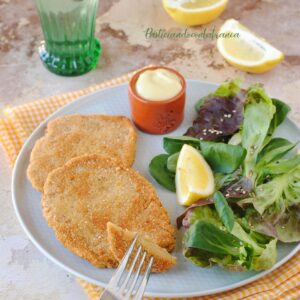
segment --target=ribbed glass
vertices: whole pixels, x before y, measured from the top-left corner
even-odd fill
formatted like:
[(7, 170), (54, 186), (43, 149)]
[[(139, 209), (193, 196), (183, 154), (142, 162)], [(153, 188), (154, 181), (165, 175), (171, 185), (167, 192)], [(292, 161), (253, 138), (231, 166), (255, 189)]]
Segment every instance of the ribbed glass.
[(44, 64), (50, 71), (60, 75), (73, 76), (83, 74), (96, 67), (101, 51), (101, 47), (98, 39), (94, 37), (96, 15), (98, 4), (98, 0), (35, 0), (41, 23), (44, 36), (44, 40), (39, 48), (40, 57)]

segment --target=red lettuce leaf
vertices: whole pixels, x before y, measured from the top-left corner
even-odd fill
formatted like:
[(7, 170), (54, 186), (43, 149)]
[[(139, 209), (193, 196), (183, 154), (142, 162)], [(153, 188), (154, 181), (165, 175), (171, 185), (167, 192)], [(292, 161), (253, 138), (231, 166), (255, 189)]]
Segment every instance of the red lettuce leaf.
[(239, 129), (241, 124), (243, 120), (243, 103), (240, 98), (235, 96), (230, 97), (212, 96), (207, 98), (199, 110), (197, 118), (193, 121), (193, 126), (188, 129), (185, 135), (195, 137), (204, 140), (217, 140), (223, 137), (232, 135)]
[(253, 190), (253, 186), (252, 182), (249, 178), (245, 177), (242, 177), (238, 180), (233, 182), (226, 186), (222, 189), (222, 192), (226, 198), (230, 198), (239, 199), (247, 198), (252, 191)]

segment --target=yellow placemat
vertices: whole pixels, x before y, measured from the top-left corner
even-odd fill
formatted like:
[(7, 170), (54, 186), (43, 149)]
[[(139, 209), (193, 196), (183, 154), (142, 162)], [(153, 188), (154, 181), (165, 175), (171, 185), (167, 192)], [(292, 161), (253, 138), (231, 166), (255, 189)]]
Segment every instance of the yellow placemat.
[[(7, 155), (10, 166), (14, 166), (13, 165), (22, 146), (26, 139), (38, 124), (44, 120), (47, 116), (64, 105), (80, 97), (101, 89), (129, 81), (134, 72), (122, 76), (81, 90), (43, 99), (26, 104), (13, 107), (8, 107), (3, 110), (4, 118), (0, 119), (0, 141)], [(300, 251), (293, 258), (280, 267), (261, 279), (254, 282), (243, 287), (226, 292), (208, 296), (193, 298), (199, 300), (214, 299), (231, 300), (247, 299), (252, 300), (290, 300), (300, 298)], [(91, 300), (97, 300), (102, 289), (94, 285), (88, 283), (82, 280), (78, 280), (81, 285), (88, 295)], [(203, 278), (199, 278), (200, 285)]]

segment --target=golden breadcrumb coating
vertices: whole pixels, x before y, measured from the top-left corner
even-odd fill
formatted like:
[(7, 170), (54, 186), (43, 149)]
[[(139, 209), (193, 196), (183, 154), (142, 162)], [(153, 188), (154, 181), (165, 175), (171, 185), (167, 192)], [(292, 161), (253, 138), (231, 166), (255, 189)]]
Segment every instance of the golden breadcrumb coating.
[(45, 136), (39, 139), (36, 143), (31, 153), (30, 162), (27, 171), (27, 175), (34, 188), (42, 192), (44, 184), (49, 173), (53, 170), (63, 165), (72, 158), (87, 154), (99, 154), (118, 158), (125, 166), (130, 166), (134, 163), (136, 148), (136, 132), (130, 120), (123, 116), (95, 115), (67, 115), (56, 118), (48, 123)]
[(110, 251), (107, 236), (107, 223), (111, 222), (117, 225), (145, 236), (153, 242), (169, 251), (173, 250), (175, 244), (174, 229), (171, 224), (166, 210), (162, 205), (152, 185), (136, 171), (123, 165), (119, 160), (97, 155), (85, 155), (71, 160), (61, 167), (53, 171), (48, 176), (44, 188), (42, 200), (43, 213), (49, 225), (55, 232), (57, 239), (71, 251), (98, 267), (116, 267), (118, 262)]

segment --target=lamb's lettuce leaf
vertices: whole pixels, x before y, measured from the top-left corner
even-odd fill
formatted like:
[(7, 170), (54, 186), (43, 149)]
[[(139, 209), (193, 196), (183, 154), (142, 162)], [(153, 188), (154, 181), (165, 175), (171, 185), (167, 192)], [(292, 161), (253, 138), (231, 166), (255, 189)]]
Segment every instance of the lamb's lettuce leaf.
[(276, 262), (277, 255), (277, 251), (276, 247), (277, 245), (277, 241), (278, 240), (274, 239), (267, 244), (265, 248), (262, 252), (260, 256), (255, 256), (253, 257), (252, 268), (255, 270), (259, 271), (269, 269), (273, 267)]
[[(278, 238), (278, 240), (285, 242), (291, 242), (300, 241), (300, 215), (299, 211), (300, 207), (300, 162), (295, 160), (300, 155), (296, 155), (286, 162), (292, 161), (293, 163), (289, 165), (289, 168), (286, 168), (287, 164), (284, 164), (284, 173), (274, 176), (271, 180), (257, 186), (254, 197), (246, 199), (240, 201), (239, 204), (246, 209), (246, 217), (254, 230)], [(255, 210), (251, 210), (248, 206), (252, 204)], [(278, 163), (278, 171), (280, 168), (280, 163)]]
[(265, 139), (267, 136), (276, 108), (271, 100), (260, 85), (254, 85), (248, 89), (247, 94), (247, 99), (246, 105), (244, 111), (244, 119), (242, 131), (242, 146), (247, 150), (247, 154), (243, 166), (245, 176), (252, 179), (254, 183), (256, 176), (255, 171), (255, 167), (257, 160), (258, 155), (264, 146)]
[(221, 192), (216, 192), (213, 197), (214, 201), (215, 207), (221, 220), (225, 227), (229, 232), (231, 232), (234, 226), (235, 221), (233, 212), (229, 206), (226, 200)]
[(151, 161), (149, 165), (149, 171), (152, 177), (161, 185), (171, 191), (174, 192), (176, 191), (175, 181), (175, 177), (174, 173), (168, 170), (167, 165), (169, 155), (165, 154), (161, 154), (156, 156), (151, 160)]
[(230, 81), (226, 81), (219, 86), (215, 91), (213, 94), (216, 96), (229, 97), (235, 96), (239, 93), (241, 89), (240, 84), (241, 86), (241, 80), (238, 78), (236, 78)]
[(276, 112), (272, 120), (271, 127), (269, 128), (276, 128), (281, 124), (283, 123), (291, 109), (286, 103), (278, 99), (274, 98), (272, 98), (272, 101), (273, 103), (276, 107)]
[[(264, 236), (264, 235), (253, 232), (250, 228), (246, 229), (239, 224), (240, 220), (234, 216), (232, 212), (225, 199), (217, 199), (217, 206), (222, 207), (222, 209), (215, 210), (209, 205), (193, 208), (190, 212), (190, 227), (186, 232), (183, 240), (185, 257), (195, 264), (202, 267), (209, 267), (215, 264), (227, 269), (236, 271), (259, 270), (269, 268), (276, 258), (276, 240)], [(273, 258), (269, 259), (269, 263), (260, 258), (267, 255), (266, 252)], [(233, 222), (233, 226), (227, 226)]]
[(174, 154), (180, 151), (184, 144), (190, 145), (199, 150), (200, 148), (200, 140), (197, 138), (190, 137), (186, 136), (167, 136), (163, 138), (163, 147), (165, 151), (169, 154)]
[(232, 234), (238, 238), (252, 247), (256, 255), (260, 255), (263, 251), (263, 248), (259, 246), (258, 242), (253, 239), (251, 235), (248, 234), (240, 224), (236, 221), (235, 223), (234, 221), (234, 225), (231, 231), (231, 235)]
[(183, 251), (183, 255), (191, 262), (195, 265), (203, 268), (208, 267), (212, 267), (213, 263), (211, 260), (211, 253), (206, 251), (195, 248), (185, 248)]
[(220, 143), (205, 141), (200, 142), (201, 153), (211, 167), (215, 172), (226, 173), (226, 174), (234, 172), (241, 165), (245, 158), (246, 154), (246, 150), (242, 147), (238, 145), (232, 145), (224, 143)]
[(209, 222), (219, 227), (220, 228), (222, 228), (222, 223), (219, 217), (217, 212), (209, 206), (200, 206), (193, 209), (191, 214), (189, 220), (190, 225), (193, 225), (196, 221), (200, 220)]
[(269, 141), (269, 142), (262, 150), (259, 154), (258, 156), (258, 160), (256, 166), (257, 169), (272, 162), (281, 158), (294, 148), (298, 144), (296, 143), (292, 143), (286, 139), (282, 138), (274, 138)]
[[(288, 172), (284, 173), (273, 178), (272, 180), (257, 186), (255, 189), (255, 197), (247, 199), (245, 202), (252, 203), (255, 209), (262, 215), (265, 213), (270, 216), (284, 213), (289, 206), (296, 205), (300, 203), (300, 163), (291, 165), (295, 168)], [(300, 157), (298, 155), (294, 157)]]
[(199, 220), (193, 224), (187, 232), (185, 239), (185, 246), (188, 248), (194, 248), (204, 250), (209, 252), (213, 254), (230, 255), (235, 256), (238, 258), (246, 257), (247, 253), (244, 244), (237, 238), (233, 235), (226, 231), (222, 230), (215, 225), (211, 223), (206, 221)]
[(178, 153), (175, 153), (169, 156), (167, 160), (167, 169), (171, 172), (176, 173), (176, 169), (179, 156), (180, 152), (176, 152)]
[(265, 143), (267, 143), (270, 138), (271, 140), (271, 138), (275, 131), (278, 126), (283, 123), (283, 122), (286, 118), (288, 114), (291, 109), (287, 104), (282, 101), (278, 99), (272, 98), (272, 101), (275, 107), (276, 107), (276, 111), (273, 117), (270, 125)]
[(261, 151), (258, 156), (258, 161), (255, 167), (255, 173), (257, 174), (256, 183), (257, 185), (262, 183), (265, 179), (268, 176), (276, 174), (281, 174), (289, 171), (300, 162), (299, 157), (293, 157), (290, 159), (283, 159), (298, 143), (293, 143), (283, 138), (272, 138), (269, 142)]
[(227, 230), (229, 232), (244, 242), (252, 246), (254, 251), (257, 255), (261, 253), (263, 249), (253, 240), (251, 236), (249, 236), (242, 226), (235, 219), (234, 214), (232, 210), (228, 204), (224, 196), (220, 192), (216, 192), (213, 197), (215, 206), (219, 216), (223, 224)]
[(240, 145), (242, 141), (242, 136), (241, 131), (236, 132), (230, 139), (229, 138), (228, 144), (235, 145)]
[(261, 168), (260, 172), (265, 175), (276, 175), (288, 173), (296, 168), (298, 168), (300, 163), (300, 155), (295, 155), (290, 158), (277, 160), (266, 165), (262, 167)]

